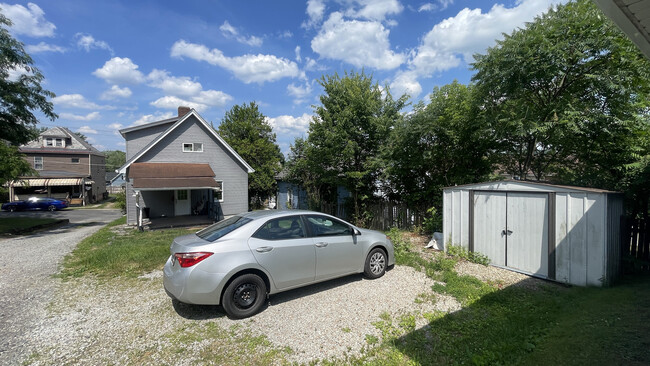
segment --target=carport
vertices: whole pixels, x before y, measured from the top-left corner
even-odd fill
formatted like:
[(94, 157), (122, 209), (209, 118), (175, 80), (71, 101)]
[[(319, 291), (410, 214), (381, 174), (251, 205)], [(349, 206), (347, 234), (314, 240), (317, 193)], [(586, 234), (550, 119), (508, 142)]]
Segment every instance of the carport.
[(509, 269), (547, 279), (583, 286), (601, 286), (614, 280), (619, 273), (620, 257), (620, 220), (623, 213), (623, 201), (620, 193), (597, 189), (554, 185), (524, 181), (497, 181), (444, 188), (443, 193), (443, 236), (446, 243), (488, 256), (492, 265)]

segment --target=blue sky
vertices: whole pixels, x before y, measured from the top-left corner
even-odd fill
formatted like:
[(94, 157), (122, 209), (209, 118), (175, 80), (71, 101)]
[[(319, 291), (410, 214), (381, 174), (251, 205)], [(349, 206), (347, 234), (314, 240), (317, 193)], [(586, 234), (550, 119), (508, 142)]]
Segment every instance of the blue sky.
[(364, 70), (383, 86), (388, 84), (394, 97), (408, 92), (414, 102), (425, 100), (433, 88), (458, 80), (463, 83), (470, 82), (472, 54), (485, 52), (504, 32), (509, 33), (545, 11), (557, 1), (549, 0), (487, 1), (437, 0), (412, 1), (384, 0), (236, 1), (133, 1), (58, 0), (48, 1), (0, 3), (0, 11), (14, 23), (10, 31), (26, 48), (45, 77), (44, 87), (57, 95), (53, 102), (59, 118), (53, 122), (41, 117), (41, 127), (64, 126), (86, 135), (91, 143), (100, 150), (124, 150), (124, 142), (118, 129), (175, 116), (179, 105), (191, 106), (217, 127), (226, 112), (234, 105), (256, 101), (275, 130), (280, 148), (285, 154), (296, 137), (305, 135), (315, 105), (322, 90), (317, 81), (322, 75)]

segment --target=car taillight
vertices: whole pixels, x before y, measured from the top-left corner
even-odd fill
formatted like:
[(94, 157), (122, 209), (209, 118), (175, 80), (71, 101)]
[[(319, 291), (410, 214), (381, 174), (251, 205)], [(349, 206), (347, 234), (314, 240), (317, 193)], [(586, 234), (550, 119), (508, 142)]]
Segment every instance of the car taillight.
[(189, 253), (175, 253), (174, 256), (178, 262), (180, 266), (184, 268), (193, 266), (207, 258), (214, 253), (208, 252), (191, 252)]

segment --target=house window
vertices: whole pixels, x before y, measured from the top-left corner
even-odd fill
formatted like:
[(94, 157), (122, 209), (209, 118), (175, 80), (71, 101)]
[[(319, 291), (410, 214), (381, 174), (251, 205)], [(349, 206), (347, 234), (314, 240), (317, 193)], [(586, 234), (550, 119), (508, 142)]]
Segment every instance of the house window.
[(59, 147), (63, 146), (63, 142), (62, 139), (58, 139), (57, 137), (56, 142), (56, 146)]
[(43, 170), (43, 157), (34, 157), (34, 169), (37, 170)]
[(47, 138), (45, 139), (46, 143), (46, 146), (53, 146), (53, 139), (51, 138)]
[(71, 158), (71, 163), (75, 164), (79, 164), (80, 163), (80, 159), (78, 158)]
[(183, 143), (183, 152), (203, 152), (203, 144), (201, 143)]
[(219, 202), (223, 202), (224, 195), (223, 194), (223, 181), (217, 181), (217, 186), (214, 190), (214, 200)]

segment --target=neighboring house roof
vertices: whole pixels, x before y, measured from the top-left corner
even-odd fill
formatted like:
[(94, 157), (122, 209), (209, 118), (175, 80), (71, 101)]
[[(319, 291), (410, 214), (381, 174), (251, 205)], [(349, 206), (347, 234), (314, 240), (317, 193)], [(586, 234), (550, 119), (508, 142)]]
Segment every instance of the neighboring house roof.
[(105, 174), (105, 181), (109, 181), (112, 182), (118, 174), (118, 173), (110, 171), (107, 171)]
[(254, 169), (228, 144), (223, 140), (209, 124), (192, 108), (190, 112), (181, 117), (154, 122), (144, 125), (127, 128), (119, 131), (123, 136), (127, 133), (160, 125), (176, 121), (175, 123), (157, 137), (125, 163), (118, 171), (120, 173), (126, 174), (126, 169), (161, 141), (179, 126), (185, 122), (191, 116), (195, 116), (196, 118), (214, 138), (234, 156), (237, 161), (245, 167), (248, 173), (253, 173)]
[(130, 177), (133, 178), (133, 188), (137, 189), (184, 188), (219, 188), (219, 184), (214, 180), (215, 174), (209, 164), (189, 163), (132, 163), (130, 170)]
[(124, 180), (124, 177), (122, 173), (115, 173), (115, 175), (110, 181), (111, 185), (112, 184), (117, 180), (120, 179)]
[[(64, 127), (57, 127), (59, 126), (50, 128), (39, 134), (39, 138), (20, 146), (19, 150), (24, 153), (53, 153), (76, 154), (91, 154), (99, 156), (105, 156), (101, 152), (68, 129)], [(53, 138), (70, 139), (71, 144), (67, 146), (63, 146), (59, 147), (55, 146), (43, 146), (43, 138)]]

